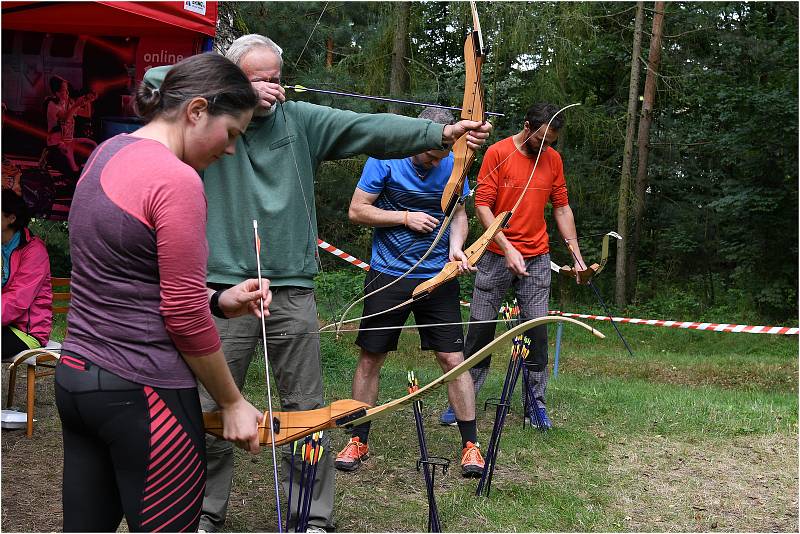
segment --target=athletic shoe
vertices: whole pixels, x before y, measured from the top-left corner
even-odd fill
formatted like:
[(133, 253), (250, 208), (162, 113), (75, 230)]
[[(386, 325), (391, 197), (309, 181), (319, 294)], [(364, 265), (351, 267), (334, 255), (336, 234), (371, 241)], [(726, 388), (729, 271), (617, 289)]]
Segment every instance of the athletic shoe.
[(465, 448), (463, 448), (462, 453), (461, 465), (463, 477), (479, 477), (482, 475), (484, 467), (484, 460), (480, 452), (479, 444), (470, 442), (468, 441)]
[(448, 408), (442, 413), (440, 417), (440, 421), (441, 425), (448, 426), (457, 426), (456, 416), (452, 407), (448, 405)]
[(534, 428), (538, 428), (542, 430), (548, 430), (552, 428), (552, 424), (547, 415), (546, 411), (544, 407), (539, 407), (541, 408), (536, 408), (533, 412), (528, 414), (525, 418), (525, 422), (530, 425)]
[(362, 462), (369, 458), (368, 445), (360, 443), (360, 437), (352, 437), (345, 447), (337, 456), (335, 462), (335, 467), (340, 470), (345, 471), (353, 471), (359, 468)]
[(309, 525), (305, 532), (308, 533), (327, 533), (327, 530), (321, 527), (313, 525)]

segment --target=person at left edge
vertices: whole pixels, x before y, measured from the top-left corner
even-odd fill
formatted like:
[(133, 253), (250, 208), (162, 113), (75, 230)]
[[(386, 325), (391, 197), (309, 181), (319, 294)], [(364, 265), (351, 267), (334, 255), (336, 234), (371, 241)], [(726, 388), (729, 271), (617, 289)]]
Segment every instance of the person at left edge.
[(28, 227), (30, 216), (24, 200), (10, 189), (2, 189), (2, 360), (9, 360), (21, 351), (38, 348), (48, 344), (52, 323), (52, 296), (50, 262), (46, 247), (43, 241), (31, 233)]
[(137, 109), (147, 124), (130, 135), (117, 135), (95, 149), (78, 184), (69, 215), (72, 274), (68, 331), (56, 371), (56, 398), (64, 439), (63, 527), (66, 532), (116, 531), (124, 514), (130, 532), (197, 530), (206, 478), (204, 428), (197, 390), (198, 378), (221, 406), (225, 437), (252, 453), (259, 450), (258, 425), (264, 417), (242, 397), (227, 366), (211, 313), (232, 317), (252, 313), (259, 315), (259, 299), (268, 305), (271, 298), (267, 285), (260, 292), (258, 280), (250, 279), (218, 294), (205, 288), (208, 247), (205, 237), (206, 203), (198, 171), (235, 150), (235, 141), (248, 124), (258, 100), (248, 80), (237, 66), (218, 54), (202, 54), (177, 63), (158, 91), (142, 84), (137, 93)]
[[(218, 290), (255, 273), (255, 266), (241, 257), (252, 243), (252, 219), (279, 222), (264, 227), (261, 240), (268, 253), (262, 255), (262, 270), (270, 279), (274, 297), (266, 323), (269, 357), (284, 412), (317, 409), (325, 405), (319, 335), (282, 336), (287, 333), (316, 331), (319, 327), (313, 280), (317, 272), (317, 230), (314, 189), (316, 170), (322, 162), (365, 154), (379, 159), (400, 158), (453, 144), (463, 134), (474, 149), (484, 144), (491, 130), (491, 124), (464, 120), (451, 125), (391, 114), (364, 114), (296, 101), (286, 101), (280, 81), (283, 62), (281, 48), (267, 37), (251, 33), (234, 40), (225, 55), (242, 68), (260, 97), (259, 108), (248, 128), (237, 142), (237, 156), (218, 161), (205, 170), (203, 182), (208, 199), (209, 217), (207, 231), (210, 247), (208, 284)], [(207, 531), (220, 530), (224, 525), (233, 477), (233, 452), (231, 444), (208, 436), (209, 476), (200, 528)], [(230, 368), (241, 389), (261, 335), (261, 322), (251, 317), (216, 320)], [(318, 466), (309, 517), (309, 529), (334, 529), (333, 513), (335, 472), (332, 454), (324, 454)], [(281, 477), (287, 495), (291, 460), (291, 445), (283, 449)], [(152, 68), (144, 75), (144, 82), (158, 87), (170, 66)], [(296, 460), (293, 495), (297, 495), (301, 462)], [(214, 409), (214, 401), (201, 392), (203, 408)], [(332, 450), (326, 433), (322, 442), (326, 450)]]

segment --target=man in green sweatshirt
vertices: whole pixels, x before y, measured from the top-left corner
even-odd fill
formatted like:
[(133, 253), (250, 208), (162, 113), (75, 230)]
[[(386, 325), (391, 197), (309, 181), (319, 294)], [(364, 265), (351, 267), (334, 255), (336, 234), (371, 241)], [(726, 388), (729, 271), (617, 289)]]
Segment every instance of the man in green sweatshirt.
[[(260, 96), (260, 106), (245, 133), (237, 139), (235, 155), (222, 158), (204, 172), (204, 186), (208, 201), (209, 287), (220, 289), (233, 285), (244, 277), (257, 276), (253, 238), (253, 219), (260, 221), (262, 275), (269, 278), (273, 297), (267, 322), (268, 354), (284, 411), (309, 410), (324, 407), (319, 335), (285, 335), (317, 331), (318, 323), (313, 277), (317, 274), (317, 224), (314, 199), (314, 181), (317, 168), (322, 162), (363, 154), (382, 159), (399, 158), (451, 145), (464, 133), (473, 149), (483, 144), (491, 131), (491, 124), (468, 121), (447, 125), (390, 114), (362, 114), (301, 102), (286, 102), (284, 90), (280, 83), (283, 50), (263, 35), (240, 36), (228, 49), (226, 56), (241, 67)], [(207, 441), (207, 481), (200, 530), (217, 531), (224, 524), (233, 476), (233, 444), (208, 436)], [(227, 361), (240, 390), (262, 334), (259, 318), (241, 318), (216, 320)], [(334, 489), (333, 454), (325, 454), (318, 467), (309, 520), (309, 532), (334, 528), (333, 513)], [(159, 86), (169, 67), (155, 67), (145, 74), (144, 83)], [(283, 449), (282, 483), (287, 494), (291, 452), (288, 447)], [(203, 411), (218, 409), (211, 398), (201, 389)], [(298, 494), (299, 471), (293, 478), (292, 495)], [(322, 444), (328, 452), (332, 450), (325, 436)], [(289, 518), (290, 529), (295, 518)]]

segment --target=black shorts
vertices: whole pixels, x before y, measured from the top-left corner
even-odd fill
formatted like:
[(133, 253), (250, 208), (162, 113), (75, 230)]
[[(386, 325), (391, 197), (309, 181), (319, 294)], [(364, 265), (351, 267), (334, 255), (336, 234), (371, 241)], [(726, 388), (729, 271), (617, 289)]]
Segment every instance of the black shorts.
[[(459, 301), (460, 288), (457, 280), (453, 280), (437, 288), (426, 297), (401, 308), (361, 321), (360, 328), (365, 329), (404, 325), (413, 310), (416, 324), (462, 323)], [(462, 352), (464, 347), (462, 324), (418, 329), (422, 350), (431, 350), (439, 352)], [(365, 316), (393, 307), (411, 298), (414, 289), (427, 279), (414, 279), (404, 278), (392, 286), (365, 300), (363, 314)], [(383, 353), (396, 350), (402, 329), (388, 329), (386, 330), (360, 330), (356, 340), (357, 345), (368, 352)], [(398, 278), (370, 269), (365, 278), (365, 292), (373, 292)]]

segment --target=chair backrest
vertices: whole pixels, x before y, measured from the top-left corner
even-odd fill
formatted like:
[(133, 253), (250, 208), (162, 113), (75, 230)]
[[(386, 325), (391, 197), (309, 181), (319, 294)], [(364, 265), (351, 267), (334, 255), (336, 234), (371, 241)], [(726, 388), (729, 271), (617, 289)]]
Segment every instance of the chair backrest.
[(52, 278), (51, 282), (53, 290), (53, 296), (52, 309), (53, 313), (67, 313), (71, 296), (70, 289), (70, 278)]

